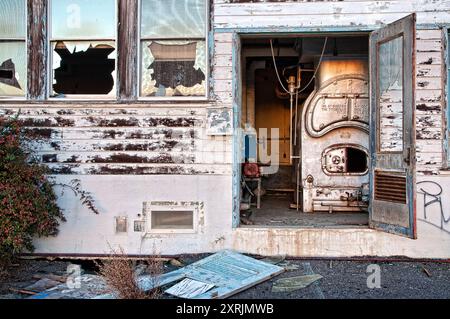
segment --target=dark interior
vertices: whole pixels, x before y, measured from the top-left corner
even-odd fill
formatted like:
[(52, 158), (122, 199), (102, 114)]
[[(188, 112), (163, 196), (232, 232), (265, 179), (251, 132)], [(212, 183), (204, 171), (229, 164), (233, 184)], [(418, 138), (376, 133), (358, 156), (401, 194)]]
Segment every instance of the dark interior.
[(350, 147), (346, 149), (347, 155), (347, 172), (350, 173), (365, 173), (368, 167), (367, 159), (367, 155), (362, 151), (356, 148), (355, 148)]
[(61, 57), (60, 67), (56, 69), (54, 78), (56, 82), (53, 86), (54, 91), (58, 94), (108, 94), (114, 88), (114, 81), (112, 73), (115, 69), (115, 60), (107, 57), (116, 49), (107, 45), (90, 46), (86, 51), (74, 52), (70, 52), (63, 43), (58, 43), (54, 51)]

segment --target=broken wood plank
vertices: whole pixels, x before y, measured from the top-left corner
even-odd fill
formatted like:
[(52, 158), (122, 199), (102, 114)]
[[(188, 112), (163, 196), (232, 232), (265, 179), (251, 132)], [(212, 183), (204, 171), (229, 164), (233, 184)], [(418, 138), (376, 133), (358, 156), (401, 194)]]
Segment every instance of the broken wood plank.
[(28, 295), (35, 295), (38, 293), (36, 292), (30, 291), (22, 289), (10, 288), (9, 289), (10, 291), (16, 293)]

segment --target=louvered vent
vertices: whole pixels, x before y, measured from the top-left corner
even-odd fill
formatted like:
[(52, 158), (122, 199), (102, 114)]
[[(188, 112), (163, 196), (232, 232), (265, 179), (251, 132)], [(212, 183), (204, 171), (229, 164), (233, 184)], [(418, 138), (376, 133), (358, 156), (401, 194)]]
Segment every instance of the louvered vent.
[(375, 171), (375, 199), (378, 200), (406, 204), (406, 177), (404, 176), (395, 175), (391, 173)]

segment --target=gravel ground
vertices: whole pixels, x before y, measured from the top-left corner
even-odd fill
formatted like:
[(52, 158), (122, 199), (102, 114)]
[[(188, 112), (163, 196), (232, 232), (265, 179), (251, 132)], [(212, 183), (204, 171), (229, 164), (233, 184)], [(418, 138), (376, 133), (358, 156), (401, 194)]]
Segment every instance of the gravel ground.
[[(406, 299), (410, 298), (427, 299), (431, 298), (442, 299), (450, 299), (450, 263), (390, 262), (377, 263), (381, 270), (381, 288), (369, 289), (367, 283), (369, 262), (316, 260), (311, 261), (299, 260), (286, 260), (287, 264), (292, 268), (299, 268), (284, 273), (272, 279), (247, 290), (232, 297), (232, 299), (357, 299), (381, 298), (393, 299)], [(63, 275), (69, 263), (68, 261), (26, 260), (19, 263), (10, 269), (10, 277), (0, 281), (0, 299), (23, 298), (28, 296), (21, 295), (11, 292), (10, 288), (20, 289), (36, 281), (31, 277), (37, 273), (50, 273)], [(308, 287), (289, 293), (275, 293), (271, 291), (273, 284), (277, 279), (304, 275), (314, 273), (324, 277)], [(196, 256), (184, 256), (179, 259), (185, 264), (193, 263), (207, 255), (198, 255)], [(92, 263), (80, 262), (87, 273), (96, 273), (92, 268)], [(177, 268), (166, 264), (165, 271), (170, 271)]]
[[(450, 263), (415, 263), (411, 262), (379, 263), (381, 271), (381, 288), (369, 289), (367, 285), (367, 278), (370, 274), (366, 272), (369, 262), (344, 261), (290, 261), (300, 267), (295, 271), (288, 271), (273, 279), (241, 293), (233, 297), (246, 299), (250, 298), (273, 299), (322, 299), (406, 299), (410, 298), (427, 299), (431, 298), (438, 299), (450, 299)], [(272, 283), (280, 278), (305, 275), (309, 267), (316, 274), (320, 274), (324, 278), (306, 288), (290, 293), (271, 293)]]

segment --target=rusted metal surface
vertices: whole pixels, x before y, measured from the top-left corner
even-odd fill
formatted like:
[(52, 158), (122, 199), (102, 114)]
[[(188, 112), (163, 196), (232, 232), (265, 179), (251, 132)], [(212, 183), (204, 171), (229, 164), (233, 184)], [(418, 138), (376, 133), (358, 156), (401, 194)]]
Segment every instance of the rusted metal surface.
[(374, 189), (375, 193), (375, 199), (378, 200), (390, 201), (399, 203), (406, 204), (406, 179), (404, 176), (400, 176), (390, 173), (375, 171), (375, 179), (374, 183), (375, 187)]

